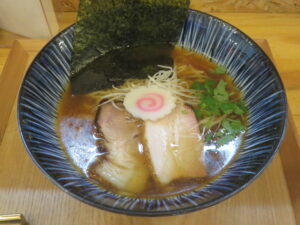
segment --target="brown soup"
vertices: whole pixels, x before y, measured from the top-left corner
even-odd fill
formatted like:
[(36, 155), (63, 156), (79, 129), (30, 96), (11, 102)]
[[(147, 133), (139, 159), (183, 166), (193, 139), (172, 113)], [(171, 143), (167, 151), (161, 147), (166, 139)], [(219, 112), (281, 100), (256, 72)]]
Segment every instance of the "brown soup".
[[(105, 138), (101, 130), (97, 125), (96, 119), (99, 112), (99, 103), (102, 99), (93, 93), (77, 95), (72, 95), (70, 85), (66, 90), (61, 101), (58, 112), (57, 128), (61, 138), (61, 143), (71, 161), (78, 170), (96, 184), (112, 192), (128, 196), (132, 196), (144, 198), (160, 198), (182, 194), (201, 187), (220, 175), (235, 158), (242, 143), (246, 125), (246, 113), (242, 111), (242, 94), (233, 82), (230, 76), (225, 73), (224, 69), (201, 55), (176, 47), (175, 47), (171, 55), (176, 66), (177, 74), (178, 78), (184, 80), (191, 88), (200, 92), (201, 103), (205, 110), (198, 110), (198, 105), (188, 106), (194, 111), (199, 123), (199, 130), (203, 143), (202, 159), (206, 170), (206, 175), (201, 177), (181, 177), (165, 184), (159, 183), (155, 174), (144, 139), (142, 138), (137, 141), (139, 146), (137, 154), (140, 157), (148, 171), (146, 182), (143, 189), (135, 192), (120, 188), (99, 175), (96, 168), (102, 163), (106, 161), (111, 161), (109, 148), (105, 147)], [(134, 179), (140, 179), (139, 175), (130, 179), (130, 185), (137, 183)], [(220, 81), (226, 82), (226, 90), (222, 89)], [(205, 101), (213, 103), (211, 107), (205, 105)], [(143, 123), (141, 122), (140, 125), (144, 133)], [(225, 102), (221, 99), (228, 98)], [(206, 80), (214, 80), (206, 83)]]

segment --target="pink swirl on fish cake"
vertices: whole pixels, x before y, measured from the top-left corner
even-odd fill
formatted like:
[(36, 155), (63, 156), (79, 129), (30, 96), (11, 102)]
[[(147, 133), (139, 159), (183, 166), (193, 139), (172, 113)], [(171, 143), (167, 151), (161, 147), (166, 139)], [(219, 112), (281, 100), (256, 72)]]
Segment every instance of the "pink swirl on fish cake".
[(160, 110), (164, 105), (164, 98), (162, 95), (154, 93), (150, 93), (148, 94), (144, 94), (141, 98), (137, 99), (136, 104), (137, 108), (141, 110), (142, 111), (148, 112), (152, 112)]

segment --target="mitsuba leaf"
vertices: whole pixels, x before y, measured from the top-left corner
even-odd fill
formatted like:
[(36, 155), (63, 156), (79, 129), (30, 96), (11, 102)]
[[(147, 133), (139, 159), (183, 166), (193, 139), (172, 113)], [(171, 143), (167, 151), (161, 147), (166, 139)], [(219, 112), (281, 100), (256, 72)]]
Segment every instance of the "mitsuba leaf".
[(235, 105), (234, 112), (235, 113), (239, 115), (241, 115), (245, 113), (245, 111), (237, 105)]
[(213, 133), (211, 132), (209, 132), (205, 137), (205, 141), (208, 142), (210, 142), (211, 141), (213, 137)]
[(236, 110), (236, 105), (234, 103), (228, 102), (224, 102), (220, 104), (220, 108), (224, 114), (228, 115), (229, 114), (230, 114)]
[(214, 74), (225, 74), (227, 71), (225, 67), (221, 66), (217, 66), (213, 71)]
[(239, 115), (240, 115), (244, 114), (247, 110), (244, 102), (242, 101), (237, 102), (235, 103), (236, 107), (235, 105), (234, 113), (238, 114)]
[(222, 138), (217, 139), (216, 144), (217, 146), (221, 146), (226, 144), (235, 139), (235, 136), (233, 135), (225, 135), (221, 137)]
[(195, 112), (196, 117), (201, 118), (202, 116), (201, 110), (199, 108), (195, 108), (197, 109), (194, 109), (194, 114)]
[(226, 144), (235, 139), (241, 132), (245, 130), (245, 126), (242, 124), (241, 119), (231, 119), (243, 114), (246, 112), (246, 107), (243, 101), (231, 101), (229, 98), (229, 93), (226, 89), (227, 84), (224, 80), (220, 80), (217, 84), (213, 79), (208, 79), (203, 83), (196, 81), (191, 86), (192, 89), (197, 90), (196, 95), (199, 96), (200, 100), (199, 108), (194, 109), (195, 113), (198, 118), (202, 119), (202, 126), (206, 128), (210, 129), (216, 124), (215, 121), (220, 119), (220, 115), (222, 119), (223, 118), (218, 126), (220, 128), (216, 131), (215, 135), (210, 131), (206, 134), (205, 139), (206, 142), (210, 142), (214, 141), (217, 146), (221, 146)]
[(222, 125), (224, 129), (226, 129), (227, 132), (233, 135), (237, 135), (238, 134), (246, 128), (244, 126), (239, 119), (234, 120), (232, 119), (225, 118), (224, 120), (223, 118)]
[(233, 133), (237, 134), (244, 130), (245, 128), (245, 127), (238, 118), (237, 120), (231, 120), (231, 126), (233, 130)]
[(220, 112), (218, 102), (212, 97), (208, 96), (204, 96), (201, 100), (200, 107), (208, 112), (209, 115), (220, 115)]
[(204, 84), (204, 86), (207, 91), (208, 95), (213, 95), (214, 91), (214, 87), (216, 83), (216, 81), (211, 79), (207, 79)]
[(199, 82), (200, 81), (196, 81), (191, 85), (191, 89), (198, 90), (204, 90), (205, 86), (204, 88), (204, 84)]
[(226, 90), (226, 85), (227, 85), (225, 81), (224, 80), (220, 80), (217, 86), (213, 91), (214, 95), (214, 98), (217, 99), (217, 100), (222, 102), (223, 101), (227, 101), (229, 99), (229, 95), (227, 91)]

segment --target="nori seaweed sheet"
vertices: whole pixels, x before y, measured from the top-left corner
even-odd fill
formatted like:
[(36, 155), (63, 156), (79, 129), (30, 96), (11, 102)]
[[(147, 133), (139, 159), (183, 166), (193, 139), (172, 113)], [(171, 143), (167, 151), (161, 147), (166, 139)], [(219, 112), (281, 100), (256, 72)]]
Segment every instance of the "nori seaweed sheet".
[(173, 66), (173, 60), (171, 57), (171, 53), (173, 49), (173, 45), (169, 44), (153, 44), (151, 45), (146, 45), (134, 47), (117, 49), (118, 50), (113, 50), (106, 54), (99, 57), (80, 70), (80, 74), (71, 78), (71, 89), (73, 94), (83, 94), (92, 92), (103, 89), (108, 89), (112, 87), (121, 85), (127, 78), (146, 79), (148, 75), (152, 75), (158, 71), (159, 69), (157, 65)]
[(112, 50), (118, 49), (131, 46), (135, 46), (148, 45), (152, 43), (176, 43), (179, 37), (182, 27), (187, 15), (189, 2), (188, 0), (81, 0), (79, 9), (78, 20), (75, 27), (73, 45), (73, 51), (71, 63), (71, 70), (72, 78), (80, 74), (80, 70), (87, 66), (90, 62)]

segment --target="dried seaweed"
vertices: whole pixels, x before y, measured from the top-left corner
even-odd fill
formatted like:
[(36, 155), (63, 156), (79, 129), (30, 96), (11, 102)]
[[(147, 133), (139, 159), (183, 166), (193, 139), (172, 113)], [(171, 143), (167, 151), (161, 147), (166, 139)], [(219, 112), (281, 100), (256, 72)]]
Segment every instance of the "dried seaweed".
[(82, 68), (100, 56), (112, 50), (132, 46), (137, 46), (154, 43), (171, 43), (176, 42), (187, 14), (188, 6), (187, 0), (81, 0), (78, 19), (75, 29), (73, 47), (73, 54), (71, 64), (71, 72), (73, 77), (77, 75)]

